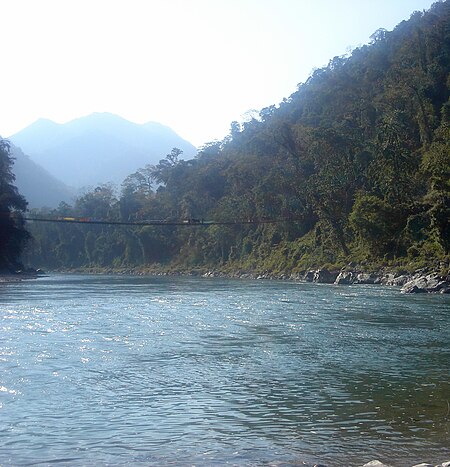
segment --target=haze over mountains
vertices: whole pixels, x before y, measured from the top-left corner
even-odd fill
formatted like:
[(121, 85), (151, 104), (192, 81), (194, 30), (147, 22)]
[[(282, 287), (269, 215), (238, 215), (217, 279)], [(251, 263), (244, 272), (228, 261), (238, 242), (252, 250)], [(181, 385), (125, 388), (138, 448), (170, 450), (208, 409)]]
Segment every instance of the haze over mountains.
[(16, 177), (16, 185), (19, 191), (27, 199), (29, 208), (37, 208), (45, 206), (50, 207), (55, 207), (61, 202), (70, 203), (75, 194), (75, 190), (71, 189), (53, 176), (41, 166), (32, 161), (21, 149), (11, 143), (11, 154), (14, 159), (13, 171)]
[[(73, 120), (64, 124), (59, 124), (49, 120), (41, 119), (8, 138), (16, 146), (20, 147), (23, 152), (30, 157), (30, 162), (38, 164), (51, 175), (66, 185), (75, 189), (110, 182), (120, 184), (126, 176), (147, 164), (156, 164), (176, 147), (182, 150), (184, 159), (189, 159), (195, 156), (196, 148), (178, 135), (171, 129), (159, 123), (150, 122), (143, 124), (135, 124), (121, 117), (107, 113), (95, 113), (88, 116)], [(20, 188), (23, 175), (17, 174), (17, 183)], [(35, 168), (36, 178), (39, 178), (39, 170)]]

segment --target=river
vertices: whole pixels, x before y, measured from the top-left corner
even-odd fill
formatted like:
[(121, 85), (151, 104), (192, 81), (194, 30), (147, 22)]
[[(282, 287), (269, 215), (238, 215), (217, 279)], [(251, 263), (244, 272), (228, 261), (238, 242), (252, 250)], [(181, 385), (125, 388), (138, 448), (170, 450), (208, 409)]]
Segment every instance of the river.
[(64, 465), (198, 465), (297, 465), (358, 466), (376, 458), (402, 467), (423, 461), (438, 463), (450, 459), (450, 298), (442, 295), (401, 295), (398, 289), (375, 286), (335, 286), (294, 282), (165, 277), (53, 275), (35, 280), (0, 285), (0, 462), (1, 466), (60, 463)]

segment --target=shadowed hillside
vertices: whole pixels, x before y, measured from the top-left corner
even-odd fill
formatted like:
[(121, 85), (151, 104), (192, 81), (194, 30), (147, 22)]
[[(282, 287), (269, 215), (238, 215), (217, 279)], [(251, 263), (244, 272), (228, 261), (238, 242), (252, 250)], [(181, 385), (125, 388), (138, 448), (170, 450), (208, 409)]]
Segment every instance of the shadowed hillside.
[(51, 207), (55, 207), (61, 202), (71, 203), (75, 196), (75, 191), (71, 189), (51, 175), (50, 173), (34, 162), (18, 147), (11, 145), (11, 154), (14, 159), (14, 163), (12, 167), (12, 171), (16, 177), (16, 185), (20, 193), (26, 198), (29, 208)]

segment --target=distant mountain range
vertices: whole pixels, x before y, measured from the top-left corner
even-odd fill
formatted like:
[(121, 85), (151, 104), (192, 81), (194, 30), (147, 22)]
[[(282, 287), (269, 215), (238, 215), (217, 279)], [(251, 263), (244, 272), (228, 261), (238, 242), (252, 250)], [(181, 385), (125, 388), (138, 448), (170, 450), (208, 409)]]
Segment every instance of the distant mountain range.
[[(126, 176), (147, 164), (156, 164), (168, 154), (175, 146), (183, 151), (183, 159), (189, 159), (195, 156), (196, 148), (178, 135), (170, 128), (158, 123), (135, 124), (119, 116), (107, 113), (94, 113), (88, 116), (76, 119), (64, 124), (59, 124), (49, 120), (41, 119), (7, 139), (29, 156), (31, 162), (38, 164), (51, 175), (62, 182), (60, 189), (65, 184), (76, 189), (108, 182), (120, 184)], [(17, 159), (16, 167), (17, 183), (21, 187), (24, 174), (20, 174), (20, 164), (25, 160), (22, 156)], [(32, 178), (40, 185), (39, 176), (41, 169), (36, 168), (32, 170), (36, 175), (28, 174), (28, 184), (32, 184)], [(26, 196), (26, 189), (21, 189), (22, 193)]]

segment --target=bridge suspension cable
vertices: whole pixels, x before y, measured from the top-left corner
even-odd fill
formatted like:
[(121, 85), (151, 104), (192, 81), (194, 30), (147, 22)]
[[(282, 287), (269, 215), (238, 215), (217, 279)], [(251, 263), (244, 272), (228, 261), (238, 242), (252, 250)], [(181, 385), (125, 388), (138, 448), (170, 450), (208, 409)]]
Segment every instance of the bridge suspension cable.
[(111, 225), (122, 226), (200, 226), (223, 225), (245, 225), (266, 224), (270, 224), (290, 222), (298, 222), (294, 219), (256, 219), (225, 221), (216, 221), (200, 219), (170, 220), (157, 220), (135, 221), (111, 221), (93, 218), (61, 217), (54, 218), (34, 217), (22, 217), (26, 221), (34, 222), (85, 224)]

